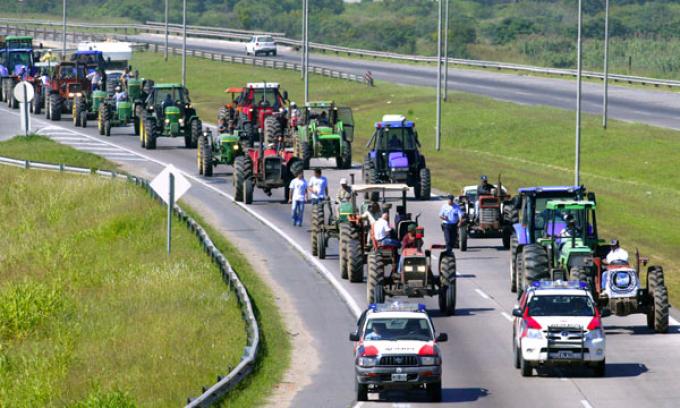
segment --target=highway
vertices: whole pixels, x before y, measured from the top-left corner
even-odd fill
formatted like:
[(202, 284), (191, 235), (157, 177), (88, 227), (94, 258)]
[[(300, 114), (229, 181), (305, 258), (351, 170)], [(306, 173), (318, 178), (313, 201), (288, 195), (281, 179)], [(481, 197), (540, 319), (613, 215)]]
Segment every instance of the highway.
[[(515, 296), (509, 292), (509, 254), (497, 239), (484, 240), (472, 239), (467, 253), (456, 252), (459, 276), (457, 312), (455, 316), (443, 317), (438, 314), (436, 299), (425, 299), (438, 331), (449, 333), (449, 343), (443, 343), (443, 406), (508, 407), (675, 407), (680, 399), (680, 390), (675, 381), (680, 375), (680, 327), (674, 318), (669, 334), (653, 334), (646, 328), (644, 315), (605, 318), (607, 338), (607, 378), (593, 378), (587, 370), (546, 370), (531, 378), (522, 378), (512, 364), (510, 311), (515, 303)], [(289, 205), (281, 203), (282, 190), (275, 190), (270, 198), (257, 189), (251, 217), (226, 196), (232, 194), (231, 167), (219, 166), (213, 178), (198, 177), (195, 165), (195, 150), (181, 148), (181, 139), (159, 138), (156, 151), (142, 150), (131, 128), (115, 128), (109, 138), (97, 135), (96, 128), (74, 129), (66, 116), (60, 123), (44, 121), (43, 117), (34, 119), (34, 125), (44, 134), (62, 143), (100, 154), (123, 165), (125, 170), (148, 177), (158, 173), (162, 164), (171, 163), (192, 177), (193, 186), (187, 201), (201, 211), (212, 224), (256, 260), (255, 265), (266, 265), (265, 271), (292, 301), (296, 313), (313, 339), (311, 343), (319, 366), (310, 373), (310, 383), (297, 394), (290, 405), (298, 407), (345, 407), (354, 405), (353, 374), (351, 343), (346, 339), (354, 324), (354, 317), (347, 304), (364, 307), (366, 303), (365, 283), (351, 283), (339, 278), (336, 241), (330, 243), (328, 258), (317, 268), (296, 251), (295, 247), (309, 248), (309, 205), (306, 212), (303, 229), (291, 226)], [(409, 212), (423, 212), (420, 220), (425, 229), (427, 245), (443, 241), (435, 214), (443, 202), (436, 199), (426, 202), (409, 200)], [(425, 402), (425, 394), (390, 392), (370, 396), (400, 406), (439, 406)], [(341, 178), (354, 173), (359, 181), (360, 173), (358, 167), (348, 171), (334, 170), (332, 162), (316, 161), (324, 168), (333, 195)], [(1, 134), (9, 136), (4, 124), (19, 120), (3, 106), (0, 110)], [(355, 405), (366, 407), (386, 405), (371, 401)], [(332, 285), (323, 275), (323, 271), (331, 273)], [(285, 237), (275, 234), (270, 227), (278, 229)], [(261, 218), (272, 225), (267, 226), (254, 217)], [(680, 317), (674, 308), (672, 316)]]
[[(449, 68), (449, 89), (491, 97), (495, 99), (530, 105), (545, 105), (563, 109), (576, 110), (576, 84), (575, 80), (530, 76), (490, 71)], [(634, 88), (618, 86), (611, 82), (609, 89), (609, 118), (632, 122), (638, 122), (660, 127), (680, 129), (680, 100), (675, 93), (652, 88)], [(371, 71), (374, 79), (400, 84), (432, 87), (436, 86), (436, 67), (430, 64), (402, 64), (367, 58), (346, 58), (323, 54), (311, 53), (309, 57), (310, 65), (339, 70), (349, 73), (362, 75), (367, 71)], [(245, 56), (244, 44), (217, 40), (187, 38), (187, 48), (212, 52), (220, 52), (230, 55)], [(583, 112), (600, 115), (602, 111), (602, 84), (593, 82), (583, 82)], [(288, 47), (279, 47), (277, 59), (300, 63), (300, 53)], [(163, 45), (165, 40), (161, 35), (145, 34), (147, 35), (128, 36), (128, 40)], [(170, 37), (170, 47), (181, 47), (181, 39), (177, 37)]]

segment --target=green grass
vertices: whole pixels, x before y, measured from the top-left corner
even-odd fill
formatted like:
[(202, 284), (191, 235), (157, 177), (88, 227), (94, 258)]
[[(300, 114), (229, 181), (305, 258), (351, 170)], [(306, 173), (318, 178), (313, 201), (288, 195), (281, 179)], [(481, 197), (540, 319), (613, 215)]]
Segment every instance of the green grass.
[[(547, 107), (525, 106), (462, 93), (450, 93), (450, 102), (443, 104), (442, 147), (440, 152), (434, 152), (435, 97), (433, 89), (380, 82), (372, 89), (364, 85), (312, 75), (310, 79), (310, 99), (332, 99), (353, 107), (357, 126), (356, 140), (353, 147), (355, 161), (360, 161), (365, 151), (364, 146), (372, 131), (372, 124), (385, 113), (403, 113), (416, 121), (425, 153), (434, 176), (434, 185), (441, 190), (457, 193), (463, 185), (476, 183), (480, 174), (486, 174), (494, 179), (502, 173), (503, 182), (513, 190), (520, 186), (573, 183), (574, 137), (574, 112)], [(652, 260), (665, 266), (672, 299), (680, 297), (680, 272), (674, 260), (680, 256), (680, 231), (671, 226), (680, 214), (680, 181), (673, 176), (680, 170), (680, 134), (676, 131), (612, 120), (607, 131), (602, 130), (599, 117), (584, 114), (582, 141), (582, 181), (590, 189), (597, 192), (600, 206), (599, 225), (603, 237), (619, 237), (625, 247), (634, 251), (635, 246)], [(303, 94), (303, 84), (297, 72), (221, 63), (188, 58), (188, 83), (194, 103), (204, 121), (214, 122), (219, 104), (227, 103), (226, 87), (263, 80), (280, 82), (289, 92), (291, 99), (300, 102)], [(178, 81), (180, 73), (180, 58), (172, 58), (165, 64), (158, 64), (159, 56), (152, 53), (137, 53), (131, 62), (145, 76), (161, 81)]]
[[(245, 343), (245, 326), (235, 294), (230, 293), (219, 277), (219, 271), (205, 255), (194, 236), (182, 226), (175, 226), (172, 256), (165, 254), (165, 210), (141, 189), (133, 185), (102, 178), (0, 167), (0, 229), (5, 232), (0, 248), (0, 406), (26, 407), (56, 405), (125, 407), (130, 406), (174, 406), (199, 393), (201, 385), (212, 384), (217, 376), (238, 363)], [(71, 164), (83, 166), (98, 162), (91, 157)], [(0, 145), (0, 154), (5, 154), (4, 145)], [(44, 147), (52, 142), (38, 141)]]
[(68, 147), (68, 146), (56, 143), (45, 137), (37, 135), (30, 135), (26, 137), (19, 136), (5, 141), (0, 142), (0, 155), (11, 158), (49, 163), (61, 163), (93, 169), (117, 170), (119, 166), (99, 156), (98, 156)]

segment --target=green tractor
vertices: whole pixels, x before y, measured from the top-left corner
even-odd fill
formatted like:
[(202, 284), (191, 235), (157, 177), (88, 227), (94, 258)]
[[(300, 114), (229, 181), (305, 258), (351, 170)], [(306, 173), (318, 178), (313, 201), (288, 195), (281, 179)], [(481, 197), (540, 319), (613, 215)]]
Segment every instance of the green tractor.
[(233, 165), (236, 157), (241, 156), (245, 153), (245, 147), (241, 145), (241, 138), (237, 129), (232, 134), (228, 133), (224, 133), (220, 134), (216, 137), (213, 136), (212, 130), (208, 129), (202, 135), (199, 139), (197, 151), (197, 165), (199, 174), (210, 178), (213, 174), (213, 168), (220, 164), (229, 165)]
[(157, 137), (183, 137), (186, 148), (195, 148), (202, 133), (202, 124), (190, 101), (187, 89), (179, 84), (155, 84), (151, 90), (148, 96), (140, 132), (140, 144), (147, 149), (156, 149)]
[(336, 158), (336, 168), (343, 169), (351, 169), (352, 156), (351, 147), (354, 131), (354, 124), (351, 107), (337, 107), (334, 101), (321, 101), (319, 102), (308, 102), (302, 110), (300, 120), (297, 124), (295, 143), (295, 155), (302, 158), (305, 169), (309, 169), (311, 158)]
[(154, 85), (154, 81), (141, 78), (129, 77), (126, 82), (126, 89), (130, 103), (131, 101), (132, 109), (132, 117), (134, 124), (134, 132), (136, 136), (140, 136), (140, 130), (145, 108), (145, 102)]
[(132, 103), (128, 100), (116, 101), (114, 98), (110, 97), (100, 103), (98, 113), (98, 129), (100, 135), (111, 136), (111, 127), (120, 127), (127, 126), (134, 121), (132, 114), (133, 112)]
[(88, 120), (97, 118), (100, 105), (109, 95), (104, 91), (96, 90), (89, 93), (84, 92), (74, 98), (73, 97), (72, 114), (73, 126), (86, 128)]

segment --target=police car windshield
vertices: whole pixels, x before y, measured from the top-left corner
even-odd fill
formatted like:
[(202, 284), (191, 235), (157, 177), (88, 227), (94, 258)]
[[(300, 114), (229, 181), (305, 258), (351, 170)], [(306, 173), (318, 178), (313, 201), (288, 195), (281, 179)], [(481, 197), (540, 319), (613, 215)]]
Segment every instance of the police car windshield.
[(429, 341), (433, 340), (433, 335), (431, 331), (428, 319), (424, 318), (376, 318), (368, 320), (364, 334), (364, 340), (386, 340), (391, 341), (402, 340)]
[(379, 129), (377, 145), (377, 150), (416, 150), (416, 145), (415, 136), (412, 128), (392, 128), (387, 127)]
[(532, 296), (528, 304), (528, 315), (533, 316), (570, 316), (574, 317), (581, 316), (594, 316), (595, 312), (592, 302), (589, 297), (582, 295), (537, 295)]

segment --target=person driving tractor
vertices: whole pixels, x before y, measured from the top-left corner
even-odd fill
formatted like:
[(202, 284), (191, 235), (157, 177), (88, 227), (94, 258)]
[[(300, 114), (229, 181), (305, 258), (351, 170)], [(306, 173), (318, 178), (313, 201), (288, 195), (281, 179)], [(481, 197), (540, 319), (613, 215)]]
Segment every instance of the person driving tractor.
[(404, 258), (403, 255), (403, 250), (409, 248), (418, 248), (418, 242), (416, 232), (416, 223), (412, 223), (408, 225), (407, 232), (402, 239), (401, 244), (402, 255), (399, 260), (398, 267), (398, 272), (401, 273), (403, 269)]
[(485, 195), (491, 195), (494, 188), (495, 190), (495, 186), (489, 183), (488, 182), (488, 178), (485, 174), (480, 177), (480, 183), (477, 187), (477, 191), (475, 203), (475, 220), (479, 220), (480, 202), (480, 196)]

